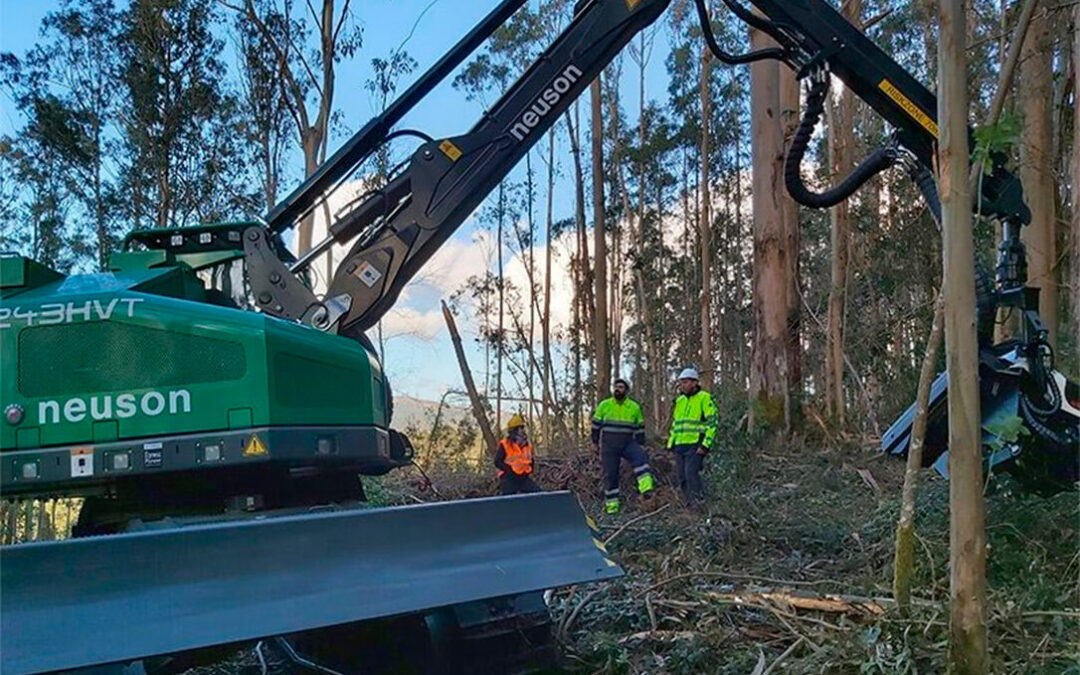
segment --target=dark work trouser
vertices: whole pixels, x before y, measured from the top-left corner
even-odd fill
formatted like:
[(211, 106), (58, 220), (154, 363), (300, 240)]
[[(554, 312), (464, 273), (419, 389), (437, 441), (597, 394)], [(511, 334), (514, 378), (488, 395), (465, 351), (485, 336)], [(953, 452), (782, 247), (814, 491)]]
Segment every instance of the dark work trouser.
[(511, 472), (507, 472), (499, 478), (500, 495), (508, 495), (541, 492), (541, 488), (533, 481), (530, 475), (518, 475)]
[(673, 447), (677, 475), (680, 487), (688, 502), (699, 500), (705, 497), (700, 473), (703, 467), (705, 457), (697, 454), (698, 444), (691, 445), (678, 445)]
[(635, 477), (639, 477), (650, 472), (647, 454), (642, 446), (629, 434), (605, 433), (602, 430), (599, 444), (604, 478), (605, 499), (619, 499), (619, 472), (621, 459), (626, 459), (634, 469)]

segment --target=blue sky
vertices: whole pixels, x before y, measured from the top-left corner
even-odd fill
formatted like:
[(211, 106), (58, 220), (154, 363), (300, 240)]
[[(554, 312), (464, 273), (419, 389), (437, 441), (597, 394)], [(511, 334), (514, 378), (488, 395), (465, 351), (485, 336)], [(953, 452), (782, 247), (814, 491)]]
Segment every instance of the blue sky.
[[(406, 51), (418, 62), (418, 69), (402, 82), (398, 92), (435, 61), (497, 4), (496, 0), (352, 0), (356, 19), (364, 29), (364, 45), (355, 57), (338, 65), (335, 104), (345, 123), (331, 140), (331, 151), (377, 111), (363, 85), (371, 75), (371, 58), (385, 57), (404, 43)], [(386, 341), (386, 366), (396, 391), (427, 399), (438, 399), (446, 389), (462, 389), (461, 378), (444, 328), (433, 335), (429, 329), (424, 336), (396, 335)], [(449, 78), (402, 121), (402, 126), (417, 128), (435, 137), (456, 135), (468, 130), (482, 113), (482, 104), (468, 101), (463, 94), (451, 88)], [(466, 253), (475, 261), (474, 240), (478, 235), (476, 222), (468, 221), (447, 245), (458, 262), (444, 260), (441, 265), (446, 277), (441, 284), (420, 283), (406, 293), (399, 305), (410, 316), (424, 317), (430, 329), (441, 296), (453, 290), (454, 279), (464, 278), (455, 266)], [(23, 54), (38, 38), (41, 18), (61, 5), (55, 0), (29, 2), (13, 0), (0, 0), (0, 50)], [(665, 30), (657, 34), (646, 83), (647, 97), (666, 98), (666, 82), (663, 66), (666, 50)], [(477, 332), (467, 318), (459, 319), (478, 384), (483, 380), (483, 351), (472, 341)], [(624, 68), (623, 104), (630, 112), (637, 109), (637, 83), (629, 71), (636, 68), (629, 60)], [(21, 123), (6, 96), (0, 98), (0, 134), (12, 133)], [(572, 214), (572, 190), (563, 182), (555, 191), (556, 220)], [(294, 181), (299, 181), (302, 166), (298, 150), (291, 159)], [(543, 240), (542, 221), (538, 226), (538, 239)], [(540, 193), (537, 207), (542, 210), (543, 197)], [(233, 67), (229, 54), (222, 57)]]

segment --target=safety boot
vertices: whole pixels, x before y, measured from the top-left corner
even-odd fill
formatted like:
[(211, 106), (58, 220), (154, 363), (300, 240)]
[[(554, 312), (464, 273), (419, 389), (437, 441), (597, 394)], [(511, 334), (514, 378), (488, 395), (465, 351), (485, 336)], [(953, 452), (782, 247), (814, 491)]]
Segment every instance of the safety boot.
[(651, 498), (655, 486), (655, 482), (651, 473), (645, 473), (637, 477), (637, 484), (638, 490), (642, 497), (646, 499)]

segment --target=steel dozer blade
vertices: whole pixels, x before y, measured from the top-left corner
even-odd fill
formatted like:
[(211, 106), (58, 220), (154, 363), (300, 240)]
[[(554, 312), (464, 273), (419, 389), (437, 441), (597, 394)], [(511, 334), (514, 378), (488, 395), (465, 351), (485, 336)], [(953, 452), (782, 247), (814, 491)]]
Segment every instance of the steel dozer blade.
[(264, 638), (573, 584), (615, 578), (623, 573), (607, 556), (572, 494), (561, 492), (389, 508), (342, 511), (229, 522), (110, 536), (4, 547), (0, 567), (0, 673), (22, 675), (114, 663)]

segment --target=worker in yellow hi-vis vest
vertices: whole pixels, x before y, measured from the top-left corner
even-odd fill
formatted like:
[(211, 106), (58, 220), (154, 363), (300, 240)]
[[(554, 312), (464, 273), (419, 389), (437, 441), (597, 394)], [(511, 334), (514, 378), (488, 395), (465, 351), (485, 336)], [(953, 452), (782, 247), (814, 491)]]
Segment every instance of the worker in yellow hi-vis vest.
[(699, 373), (694, 368), (686, 368), (679, 375), (680, 394), (674, 404), (673, 419), (667, 447), (674, 451), (677, 474), (680, 486), (688, 504), (693, 505), (704, 497), (704, 492), (700, 474), (706, 456), (711, 452), (717, 431), (717, 410), (711, 395), (701, 389)]
[(616, 514), (620, 511), (619, 482), (619, 471), (621, 460), (625, 458), (632, 465), (636, 478), (638, 491), (645, 498), (649, 498), (654, 487), (654, 481), (643, 444), (645, 439), (644, 417), (640, 405), (628, 396), (629, 384), (625, 379), (619, 378), (614, 381), (613, 395), (599, 403), (593, 417), (591, 438), (594, 446), (599, 452), (604, 473), (605, 513)]

